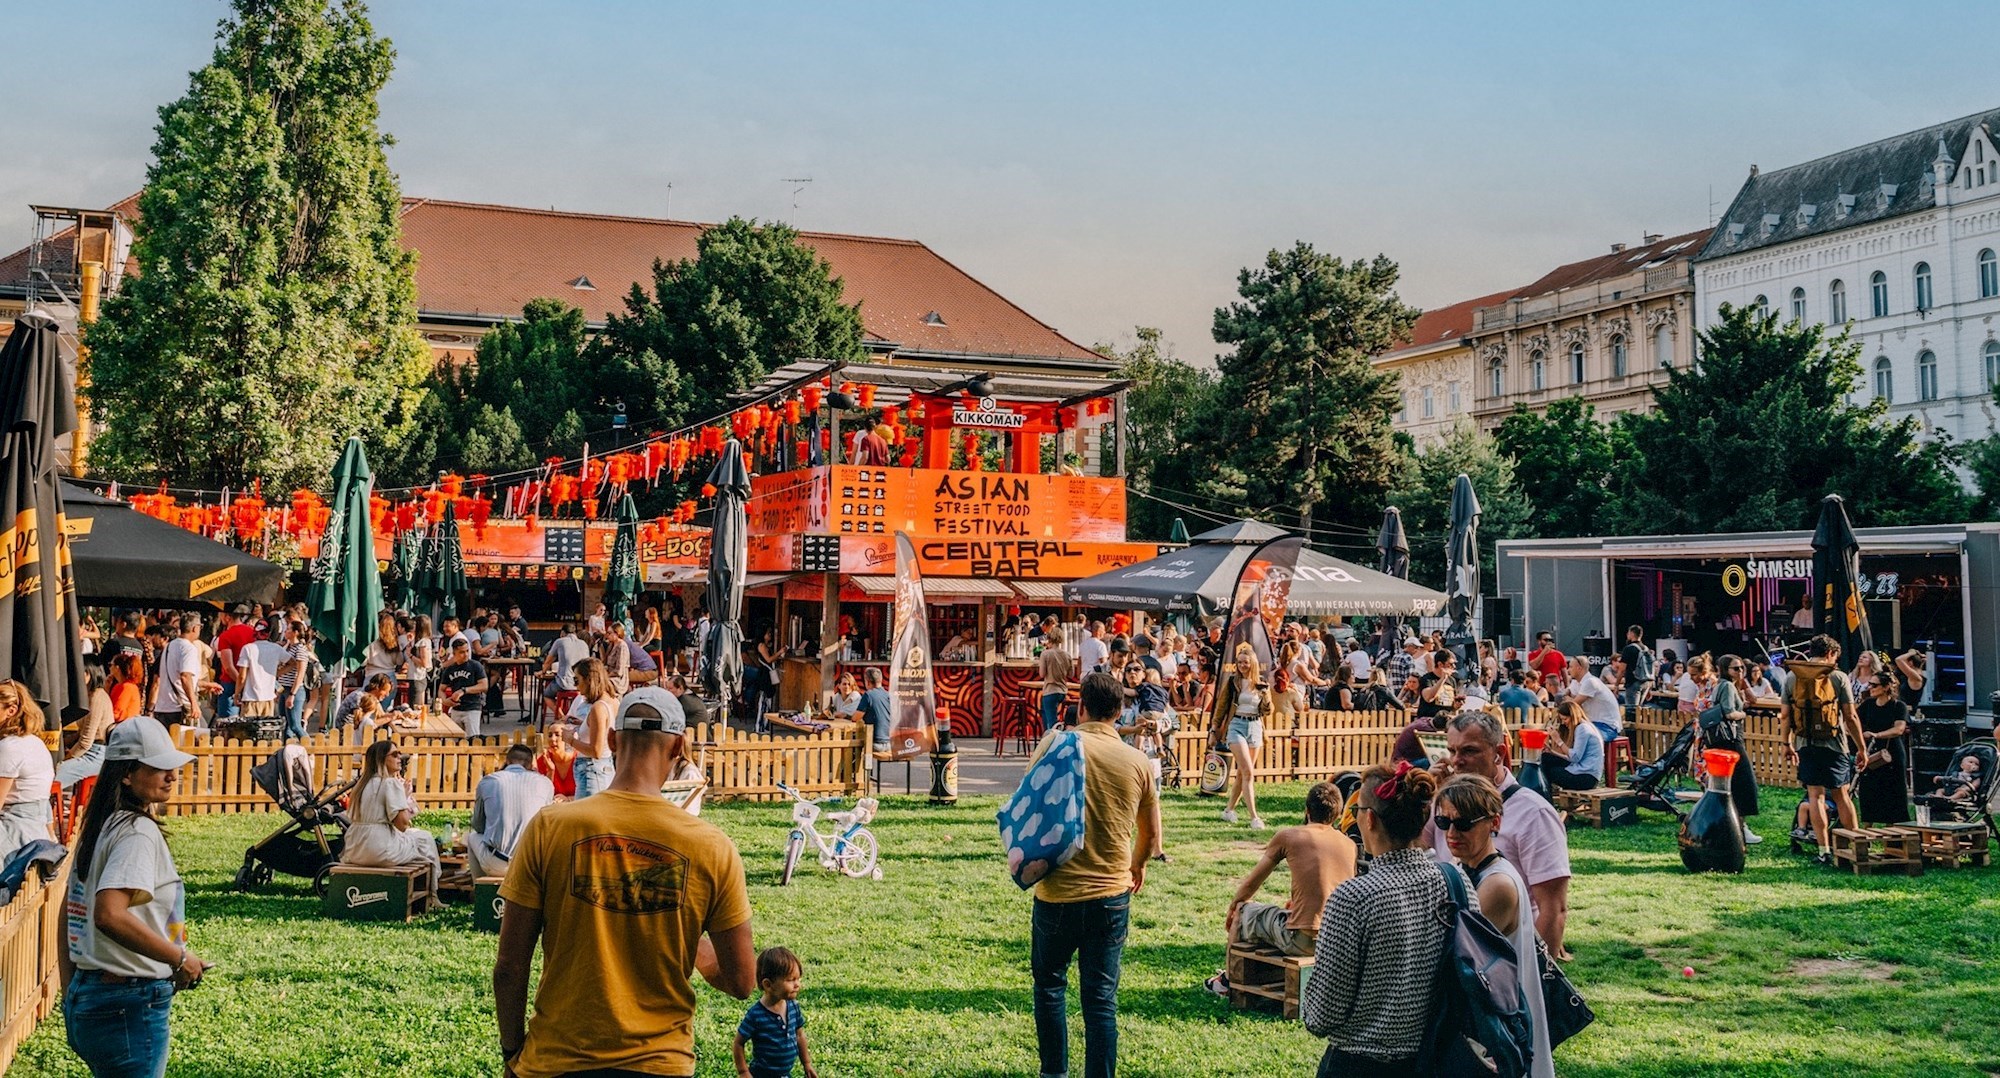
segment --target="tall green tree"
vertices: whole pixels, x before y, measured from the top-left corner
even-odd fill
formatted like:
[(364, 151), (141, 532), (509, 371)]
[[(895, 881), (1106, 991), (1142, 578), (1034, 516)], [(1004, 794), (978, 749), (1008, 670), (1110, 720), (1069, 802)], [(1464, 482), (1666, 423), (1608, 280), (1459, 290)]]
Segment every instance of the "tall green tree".
[(1387, 256), (1348, 262), (1301, 242), (1288, 250), (1271, 250), (1262, 265), (1239, 272), (1239, 300), (1215, 312), (1213, 337), (1233, 349), (1219, 360), (1219, 384), (1199, 425), (1199, 493), (1217, 502), (1314, 529), (1367, 523), (1378, 515), (1398, 460), (1389, 423), (1398, 406), (1397, 377), (1374, 369), (1372, 358), (1406, 337), (1420, 312), (1401, 302), (1394, 290), (1400, 270)]
[[(1109, 343), (1098, 343), (1093, 350), (1120, 361), (1116, 377), (1133, 382), (1126, 394), (1125, 415), (1128, 533), (1137, 538), (1168, 539), (1173, 519), (1183, 513), (1165, 502), (1192, 503), (1199, 469), (1190, 450), (1197, 425), (1205, 415), (1217, 385), (1216, 372), (1178, 359), (1157, 327), (1138, 326), (1134, 330), (1136, 343), (1124, 351)], [(1201, 520), (1190, 520), (1193, 531), (1200, 531)]]
[(361, 0), (235, 0), (210, 64), (192, 74), (187, 95), (162, 108), (133, 244), (138, 268), (86, 335), (93, 354), (93, 412), (104, 430), (92, 449), (96, 468), (122, 478), (239, 486), (261, 477), (279, 485), (323, 484), (346, 437), (361, 433), (376, 451), (394, 453), (411, 429), (430, 352), (416, 331), (414, 260), (399, 243), (400, 196), (378, 125), (377, 95), (392, 73), (393, 49), (374, 34)]
[(1397, 471), (1397, 482), (1388, 495), (1389, 503), (1398, 506), (1410, 544), (1411, 580), (1441, 590), (1444, 586), (1452, 488), (1458, 474), (1468, 475), (1480, 504), (1479, 542), (1484, 586), (1490, 592), (1495, 575), (1495, 542), (1530, 536), (1537, 509), (1520, 485), (1516, 463), (1498, 447), (1494, 438), (1462, 422), (1438, 441), (1406, 457)]
[(1594, 407), (1577, 396), (1556, 400), (1539, 416), (1520, 404), (1502, 421), (1494, 435), (1498, 448), (1513, 460), (1516, 480), (1536, 509), (1532, 532), (1542, 537), (1572, 537), (1596, 534), (1603, 525), (1605, 507), (1615, 496), (1621, 474), (1632, 465), (1632, 449), (1629, 429), (1597, 420)]
[(1697, 364), (1671, 370), (1651, 412), (1629, 419), (1635, 455), (1619, 497), (1607, 506), (1608, 521), (1619, 530), (1642, 534), (1810, 528), (1825, 494), (1841, 493), (1857, 526), (1912, 524), (1962, 519), (1969, 505), (1952, 470), (1960, 452), (1944, 438), (1924, 439), (1914, 417), (1890, 420), (1880, 399), (1857, 405), (1847, 398), (1860, 381), (1859, 345), (1844, 332), (1829, 339), (1822, 328), (1724, 305), (1719, 323), (1700, 334)]
[(865, 357), (859, 305), (842, 303), (843, 285), (825, 260), (786, 225), (733, 218), (702, 233), (695, 258), (655, 263), (651, 293), (635, 283), (625, 300), (626, 312), (610, 316), (603, 342), (607, 351), (642, 368), (655, 363), (671, 364), (685, 380), (681, 403), (690, 421), (723, 412), (729, 395), (752, 386), (774, 368), (800, 359), (859, 360)]

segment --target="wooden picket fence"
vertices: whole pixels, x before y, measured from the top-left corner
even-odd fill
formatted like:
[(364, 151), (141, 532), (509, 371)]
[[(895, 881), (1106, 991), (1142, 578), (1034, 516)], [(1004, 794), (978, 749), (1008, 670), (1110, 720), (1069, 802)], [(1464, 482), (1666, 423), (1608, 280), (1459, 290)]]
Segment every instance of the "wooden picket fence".
[(5, 907), (0, 907), (0, 1074), (7, 1072), (18, 1050), (40, 1021), (54, 1012), (58, 990), (60, 948), (66, 947), (64, 928), (64, 898), (68, 886), (69, 870), (67, 861), (47, 883), (39, 882), (39, 874), (31, 871), (22, 891)]
[[(714, 724), (698, 724), (688, 732), (710, 782), (709, 800), (785, 798), (776, 784), (781, 781), (810, 796), (848, 795), (860, 790), (866, 733), (859, 727), (807, 735), (757, 735)], [(250, 772), (282, 746), (280, 742), (212, 739), (186, 729), (179, 732), (179, 745), (196, 758), (180, 774), (180, 784), (165, 810), (172, 815), (279, 811), (273, 801), (255, 782)], [(390, 734), (405, 752), (405, 770), (422, 809), (466, 809), (473, 805), (479, 779), (503, 766), (507, 748), (518, 742), (534, 742), (536, 733), (526, 730), (471, 739)], [(314, 789), (358, 778), (367, 745), (379, 735), (344, 730), (311, 735), (297, 741), (312, 761)]]
[[(1345, 773), (1358, 773), (1390, 758), (1394, 741), (1411, 716), (1402, 712), (1349, 712), (1314, 710), (1296, 716), (1285, 726), (1266, 720), (1264, 744), (1256, 756), (1256, 773), (1262, 781), (1317, 781)], [(1761, 785), (1797, 787), (1796, 767), (1786, 760), (1775, 713), (1751, 712), (1746, 723), (1745, 744)], [(1651, 762), (1663, 753), (1691, 717), (1669, 710), (1641, 709), (1627, 727), (1635, 765)], [(1205, 718), (1198, 716), (1175, 734), (1173, 747), (1183, 786), (1198, 784), (1211, 737)], [(1525, 724), (1553, 726), (1557, 717), (1553, 709), (1540, 709), (1525, 715)], [(1523, 723), (1507, 723), (1514, 759), (1519, 759), (1519, 730)]]

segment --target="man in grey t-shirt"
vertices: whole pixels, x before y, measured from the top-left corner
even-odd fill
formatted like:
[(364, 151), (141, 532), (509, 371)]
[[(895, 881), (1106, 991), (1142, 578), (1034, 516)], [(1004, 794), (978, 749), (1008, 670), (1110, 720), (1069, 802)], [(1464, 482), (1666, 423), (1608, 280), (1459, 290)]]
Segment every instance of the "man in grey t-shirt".
[(553, 676), (543, 695), (545, 700), (553, 701), (558, 695), (578, 691), (573, 669), (576, 663), (590, 656), (589, 646), (576, 636), (574, 623), (566, 621), (562, 625), (560, 634), (547, 648), (542, 669)]

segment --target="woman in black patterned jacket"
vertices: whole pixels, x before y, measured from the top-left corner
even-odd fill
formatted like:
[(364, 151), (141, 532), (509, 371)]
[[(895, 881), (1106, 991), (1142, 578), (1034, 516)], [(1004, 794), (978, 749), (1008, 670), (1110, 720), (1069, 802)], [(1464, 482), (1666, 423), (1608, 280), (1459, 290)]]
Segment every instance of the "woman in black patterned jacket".
[(1364, 844), (1373, 858), (1368, 871), (1337, 887), (1324, 906), (1312, 971), (1303, 995), (1302, 1015), (1307, 1031), (1330, 1041), (1318, 1071), (1319, 1078), (1401, 1078), (1415, 1075), (1417, 1059), (1431, 1020), (1447, 927), (1440, 910), (1448, 900), (1441, 868), (1430, 851), (1414, 844), (1428, 824), (1437, 783), (1428, 772), (1404, 764), (1374, 766), (1363, 775), (1357, 813)]

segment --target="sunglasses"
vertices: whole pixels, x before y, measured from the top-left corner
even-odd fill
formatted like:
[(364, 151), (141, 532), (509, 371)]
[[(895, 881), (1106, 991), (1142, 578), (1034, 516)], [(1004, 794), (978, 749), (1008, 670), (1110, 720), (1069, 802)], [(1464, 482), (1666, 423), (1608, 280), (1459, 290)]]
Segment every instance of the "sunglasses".
[(1481, 823), (1485, 822), (1492, 817), (1485, 815), (1470, 817), (1451, 817), (1443, 815), (1437, 815), (1433, 817), (1433, 822), (1439, 830), (1444, 831), (1455, 830), (1463, 832), (1468, 832)]

